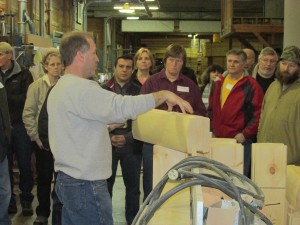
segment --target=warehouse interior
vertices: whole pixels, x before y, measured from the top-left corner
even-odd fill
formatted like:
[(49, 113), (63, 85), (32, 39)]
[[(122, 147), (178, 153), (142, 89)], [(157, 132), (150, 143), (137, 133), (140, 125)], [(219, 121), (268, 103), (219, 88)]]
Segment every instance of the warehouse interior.
[[(34, 38), (46, 38), (37, 47), (47, 47), (51, 45), (57, 46), (62, 34), (69, 30), (83, 30), (93, 32), (95, 37), (100, 56), (99, 73), (111, 73), (113, 63), (117, 55), (135, 52), (140, 46), (149, 47), (157, 60), (160, 60), (167, 44), (175, 41), (187, 48), (188, 59), (187, 63), (199, 75), (206, 69), (208, 64), (216, 63), (225, 66), (224, 56), (227, 50), (233, 47), (243, 47), (252, 48), (257, 53), (265, 46), (270, 46), (280, 52), (283, 44), (283, 0), (270, 1), (260, 0), (246, 0), (226, 1), (222, 0), (204, 1), (127, 1), (135, 11), (131, 13), (120, 13), (117, 8), (123, 6), (126, 1), (103, 1), (95, 0), (86, 2), (82, 1), (45, 1), (2, 1), (1, 6), (3, 10), (2, 33), (6, 33), (1, 40), (9, 39), (18, 46), (24, 43), (38, 42)], [(139, 17), (137, 20), (128, 20), (129, 16)], [(18, 21), (22, 16), (23, 22)]]
[[(161, 67), (166, 47), (173, 42), (184, 46), (187, 54), (186, 65), (194, 70), (198, 80), (209, 65), (216, 64), (226, 68), (226, 52), (233, 48), (249, 48), (255, 51), (256, 57), (264, 47), (273, 47), (279, 55), (283, 50), (285, 46), (292, 44), (300, 47), (299, 31), (295, 29), (300, 20), (299, 9), (299, 1), (278, 0), (140, 0), (16, 0), (0, 0), (0, 41), (10, 43), (15, 49), (15, 58), (19, 64), (30, 69), (35, 80), (39, 78), (42, 70), (40, 62), (43, 55), (48, 48), (58, 48), (63, 34), (73, 30), (91, 32), (95, 40), (99, 62), (95, 78), (102, 82), (109, 80), (113, 76), (114, 64), (118, 56), (129, 54), (133, 55), (141, 46), (150, 49), (155, 59), (157, 67)], [(300, 223), (300, 203), (295, 201), (287, 203), (286, 198), (276, 199), (277, 192), (272, 192), (272, 196), (278, 202), (269, 202), (279, 207), (271, 212), (280, 216), (270, 219), (274, 225), (281, 225), (282, 220), (288, 225), (295, 225)], [(124, 216), (124, 186), (119, 168), (114, 190), (113, 207), (113, 215), (116, 225), (127, 225)], [(27, 225), (32, 224), (35, 218), (26, 218), (19, 214), (11, 216), (13, 225)], [(280, 170), (280, 176), (275, 176), (271, 178), (277, 182), (274, 189), (280, 189), (280, 196), (288, 191), (286, 186), (277, 180), (283, 176)], [(300, 199), (299, 193), (295, 191), (292, 195)], [(121, 13), (121, 9), (130, 11)], [(285, 163), (280, 161), (280, 168)], [(270, 215), (268, 211), (263, 213)]]

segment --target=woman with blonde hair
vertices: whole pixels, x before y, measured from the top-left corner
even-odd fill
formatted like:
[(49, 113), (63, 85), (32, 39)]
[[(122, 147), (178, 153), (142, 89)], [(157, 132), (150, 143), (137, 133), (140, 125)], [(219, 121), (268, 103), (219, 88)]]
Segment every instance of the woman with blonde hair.
[[(150, 50), (142, 47), (136, 53), (134, 57), (134, 63), (136, 70), (133, 72), (132, 77), (133, 81), (141, 87), (150, 76), (151, 76), (153, 67), (155, 66), (155, 61), (153, 56)], [(144, 201), (150, 192), (151, 192), (152, 188), (152, 161), (149, 161), (149, 159), (152, 159), (153, 151), (152, 145), (148, 143), (144, 143), (143, 146), (142, 154), (143, 172), (143, 185)]]
[(140, 83), (140, 85), (143, 85), (148, 78), (149, 78), (152, 73), (152, 71), (151, 71), (155, 65), (155, 61), (153, 56), (150, 50), (146, 48), (140, 48), (136, 53), (134, 57), (134, 61), (135, 67), (136, 69), (132, 75), (132, 78)]
[[(33, 147), (36, 159), (37, 181), (37, 196), (39, 204), (36, 209), (37, 217), (33, 224), (36, 225), (47, 225), (49, 216), (51, 211), (50, 206), (51, 182), (52, 182), (54, 170), (54, 162), (52, 154), (50, 150), (40, 139), (38, 131), (38, 118), (49, 89), (56, 84), (63, 71), (63, 64), (61, 56), (57, 49), (50, 49), (45, 55), (42, 60), (43, 69), (45, 74), (30, 85), (27, 92), (27, 95), (23, 112), (23, 121), (28, 134), (32, 142)], [(56, 225), (62, 223), (59, 221), (55, 222), (55, 219), (52, 219), (52, 223)], [(53, 218), (55, 213), (53, 212)]]

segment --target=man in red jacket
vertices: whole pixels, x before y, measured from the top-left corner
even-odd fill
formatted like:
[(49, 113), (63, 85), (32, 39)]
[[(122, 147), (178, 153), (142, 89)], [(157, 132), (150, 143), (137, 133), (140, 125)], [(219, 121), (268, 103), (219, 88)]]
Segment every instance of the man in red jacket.
[(213, 133), (217, 138), (235, 138), (237, 142), (244, 145), (244, 175), (250, 177), (251, 153), (251, 145), (254, 140), (255, 142), (263, 97), (263, 92), (261, 88), (254, 78), (250, 76), (244, 68), (247, 58), (247, 56), (242, 49), (233, 49), (228, 51), (226, 55), (227, 65), (227, 70), (223, 75), (219, 75), (215, 82), (212, 93), (211, 91), (209, 110), (213, 112), (210, 113), (211, 116)]

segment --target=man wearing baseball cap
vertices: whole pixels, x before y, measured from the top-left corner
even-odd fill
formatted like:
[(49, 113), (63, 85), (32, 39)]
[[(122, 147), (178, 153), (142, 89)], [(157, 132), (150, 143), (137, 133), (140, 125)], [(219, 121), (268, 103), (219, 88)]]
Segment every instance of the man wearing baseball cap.
[(300, 163), (300, 107), (300, 49), (295, 46), (288, 46), (283, 50), (276, 72), (276, 79), (269, 87), (264, 98), (261, 115), (258, 133), (258, 142), (269, 143), (284, 143), (287, 147), (287, 160), (288, 164), (295, 164)]

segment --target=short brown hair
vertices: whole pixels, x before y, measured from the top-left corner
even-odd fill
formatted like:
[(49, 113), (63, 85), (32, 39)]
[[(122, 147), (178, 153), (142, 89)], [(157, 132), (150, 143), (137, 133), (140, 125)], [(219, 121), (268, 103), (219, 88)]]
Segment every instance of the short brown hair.
[(184, 68), (186, 64), (186, 52), (185, 48), (181, 45), (177, 44), (172, 44), (167, 47), (163, 60), (164, 64), (165, 64), (168, 57), (181, 58), (182, 58), (183, 62), (183, 64), (182, 68)]
[(86, 32), (82, 32), (74, 31), (73, 32), (69, 32), (63, 35), (60, 46), (60, 52), (64, 62), (64, 66), (68, 66), (71, 65), (78, 51), (85, 52), (89, 51), (90, 46), (88, 40), (89, 39), (93, 39), (93, 37), (90, 33)]

